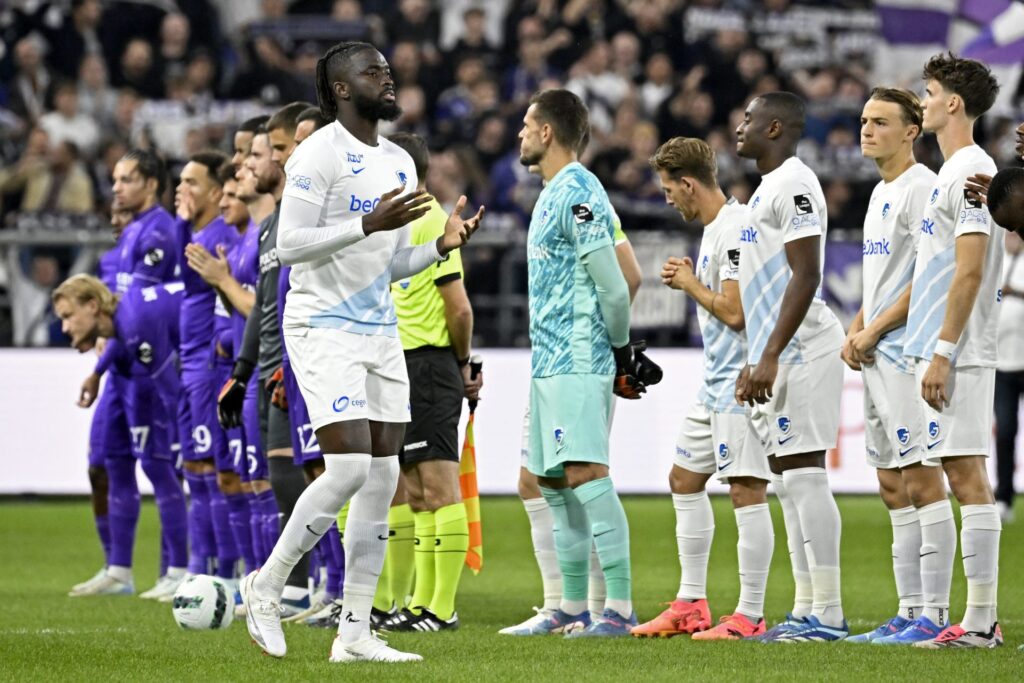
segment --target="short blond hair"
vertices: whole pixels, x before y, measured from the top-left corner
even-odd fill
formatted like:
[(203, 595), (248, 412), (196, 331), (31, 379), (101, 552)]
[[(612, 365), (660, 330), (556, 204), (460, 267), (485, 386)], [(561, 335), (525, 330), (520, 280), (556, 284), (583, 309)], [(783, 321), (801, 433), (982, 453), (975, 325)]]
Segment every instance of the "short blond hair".
[(697, 138), (674, 137), (661, 145), (650, 160), (651, 167), (657, 171), (665, 171), (672, 179), (677, 180), (685, 176), (693, 177), (707, 187), (717, 187), (717, 165), (715, 153), (705, 141)]
[(117, 304), (117, 298), (102, 281), (94, 276), (86, 274), (78, 274), (72, 276), (59, 285), (52, 293), (51, 297), (53, 304), (62, 299), (67, 299), (83, 306), (90, 301), (97, 301), (100, 312), (113, 316)]

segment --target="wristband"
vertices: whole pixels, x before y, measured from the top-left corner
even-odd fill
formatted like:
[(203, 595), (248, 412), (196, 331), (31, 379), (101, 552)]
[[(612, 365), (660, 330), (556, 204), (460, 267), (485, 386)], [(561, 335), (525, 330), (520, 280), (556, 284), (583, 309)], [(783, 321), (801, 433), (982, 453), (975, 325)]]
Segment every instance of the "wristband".
[(936, 355), (941, 356), (951, 361), (954, 354), (957, 348), (957, 344), (946, 340), (938, 339), (933, 350), (933, 354)]
[(467, 356), (465, 359), (461, 359), (457, 358), (457, 363), (460, 368), (466, 367), (469, 364), (471, 356)]

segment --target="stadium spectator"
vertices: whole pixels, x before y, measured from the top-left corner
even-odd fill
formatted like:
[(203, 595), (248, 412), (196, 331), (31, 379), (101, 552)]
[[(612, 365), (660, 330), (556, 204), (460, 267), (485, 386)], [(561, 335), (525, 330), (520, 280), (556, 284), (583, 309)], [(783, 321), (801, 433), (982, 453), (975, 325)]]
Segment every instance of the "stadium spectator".
[(89, 54), (83, 58), (78, 69), (78, 87), (77, 91), (79, 111), (88, 116), (103, 128), (108, 128), (114, 121), (117, 104), (117, 93), (110, 87), (106, 65), (100, 54)]
[(49, 46), (47, 59), (51, 66), (65, 78), (73, 78), (80, 73), (80, 65), (90, 56), (102, 54), (102, 48), (98, 31), (103, 8), (100, 0), (71, 0), (69, 15), (64, 17), (56, 29), (45, 30), (44, 35)]
[(147, 98), (158, 99), (162, 98), (164, 94), (163, 80), (155, 64), (153, 45), (144, 38), (133, 38), (126, 45), (120, 59), (120, 70), (117, 85), (127, 86), (135, 90)]
[(100, 134), (99, 128), (93, 118), (79, 110), (78, 88), (72, 81), (61, 81), (54, 86), (52, 97), (53, 110), (40, 117), (39, 124), (48, 134), (53, 144), (66, 141), (74, 143), (85, 156), (91, 157), (98, 147)]
[(16, 71), (9, 88), (11, 92), (9, 105), (12, 111), (22, 117), (34, 122), (45, 112), (45, 96), (51, 81), (50, 71), (43, 61), (43, 47), (39, 36), (33, 34), (20, 39), (14, 46), (14, 59)]
[(20, 210), (29, 212), (54, 211), (81, 214), (91, 212), (94, 207), (92, 182), (80, 159), (79, 153), (75, 145), (67, 140), (51, 146), (47, 134), (40, 129), (35, 129), (32, 134), (33, 142), (27, 148), (27, 152), (14, 169), (0, 171), (0, 192), (5, 193), (21, 190)]

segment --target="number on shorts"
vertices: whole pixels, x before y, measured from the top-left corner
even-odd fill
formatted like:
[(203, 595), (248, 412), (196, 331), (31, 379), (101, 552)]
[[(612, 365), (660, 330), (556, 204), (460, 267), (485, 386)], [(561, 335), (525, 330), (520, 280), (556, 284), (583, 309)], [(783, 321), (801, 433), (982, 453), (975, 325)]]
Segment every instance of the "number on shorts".
[(212, 443), (212, 436), (209, 428), (205, 425), (198, 425), (193, 429), (192, 436), (194, 443), (194, 449), (196, 453), (205, 453), (210, 450)]
[(229, 440), (228, 447), (229, 445), (229, 450), (232, 454), (233, 462), (233, 466), (237, 469), (239, 466), (241, 461), (243, 450), (242, 440), (237, 438)]
[(258, 466), (258, 461), (256, 457), (256, 446), (246, 446), (248, 472), (251, 477), (257, 470)]
[(150, 428), (148, 425), (130, 427), (130, 431), (133, 445), (133, 450), (138, 453), (144, 453), (147, 444)]
[(303, 453), (317, 452), (319, 448), (318, 442), (314, 431), (310, 423), (301, 426), (296, 429)]

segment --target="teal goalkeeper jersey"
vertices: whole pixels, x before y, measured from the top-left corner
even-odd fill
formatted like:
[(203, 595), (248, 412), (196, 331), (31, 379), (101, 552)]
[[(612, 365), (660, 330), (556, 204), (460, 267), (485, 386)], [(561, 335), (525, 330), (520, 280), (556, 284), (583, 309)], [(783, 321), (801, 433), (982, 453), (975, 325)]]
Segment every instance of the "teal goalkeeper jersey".
[(615, 366), (607, 329), (599, 307), (595, 284), (583, 266), (582, 258), (591, 252), (604, 247), (614, 248), (614, 214), (606, 193), (597, 178), (577, 161), (561, 169), (543, 189), (533, 210), (528, 234), (528, 258), (530, 335), (532, 350), (532, 377), (541, 377), (568, 374), (613, 374)]

